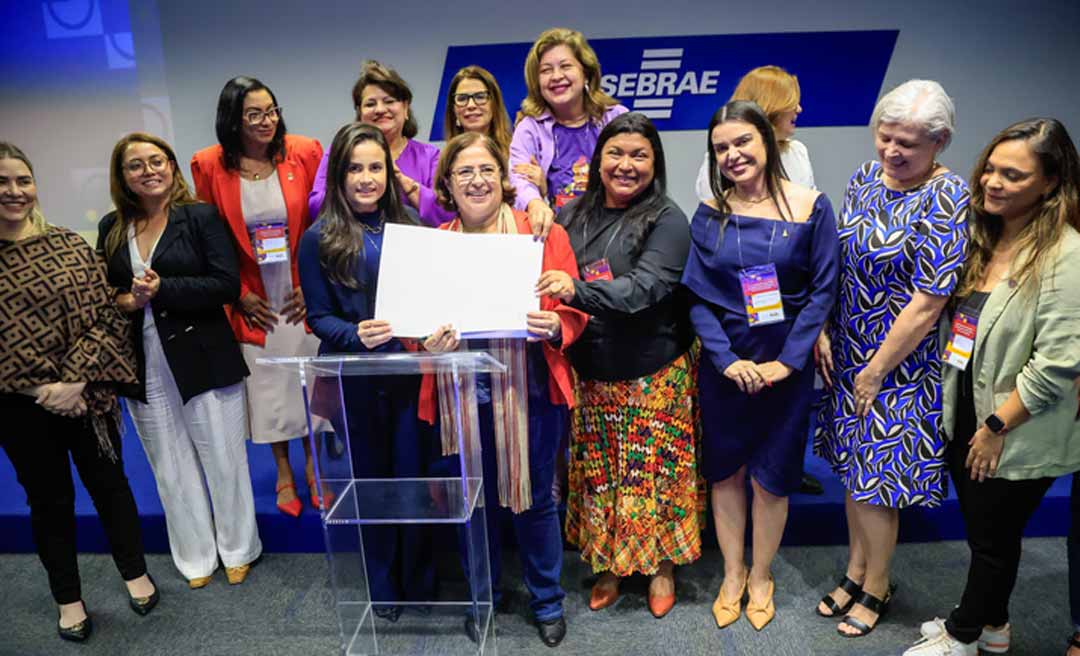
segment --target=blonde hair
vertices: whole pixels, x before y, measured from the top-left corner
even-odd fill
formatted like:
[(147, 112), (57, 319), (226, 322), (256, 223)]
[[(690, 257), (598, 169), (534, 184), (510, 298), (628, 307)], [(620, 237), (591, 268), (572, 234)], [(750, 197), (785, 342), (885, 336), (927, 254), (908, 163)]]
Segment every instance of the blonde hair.
[[(34, 175), (33, 167), (29, 159), (23, 151), (13, 144), (6, 142), (0, 142), (0, 160), (5, 159), (14, 159), (22, 162), (30, 172), (32, 179)], [(35, 202), (29, 214), (29, 218), (32, 230), (36, 234), (44, 234), (48, 229), (48, 224), (41, 210), (39, 200), (35, 198)]]
[(471, 65), (458, 70), (450, 84), (446, 104), (444, 131), (446, 142), (465, 132), (463, 128), (458, 124), (455, 109), (454, 97), (461, 82), (468, 79), (473, 79), (481, 82), (490, 96), (489, 100), (492, 116), (492, 120), (487, 133), (497, 143), (504, 153), (508, 154), (512, 135), (508, 114), (501, 91), (493, 75), (482, 67)]
[(550, 109), (541, 93), (539, 78), (540, 59), (548, 50), (559, 45), (567, 46), (583, 68), (585, 80), (584, 108), (588, 116), (595, 121), (599, 121), (608, 109), (618, 104), (617, 100), (602, 91), (600, 63), (595, 53), (581, 32), (565, 28), (551, 28), (540, 35), (528, 53), (524, 67), (527, 90), (527, 96), (522, 102), (517, 119), (518, 123), (525, 116), (537, 118)]
[(109, 177), (111, 198), (114, 205), (117, 218), (105, 239), (104, 247), (106, 258), (111, 257), (127, 239), (128, 226), (137, 219), (146, 217), (138, 196), (128, 186), (125, 180), (123, 170), (123, 160), (126, 148), (135, 143), (147, 143), (158, 147), (173, 165), (173, 180), (166, 211), (173, 206), (191, 204), (197, 202), (190, 190), (179, 167), (175, 153), (169, 144), (159, 137), (145, 133), (135, 132), (124, 136), (115, 145), (111, 155)]
[(800, 103), (801, 91), (796, 76), (775, 65), (768, 65), (755, 68), (746, 73), (739, 81), (729, 101), (742, 100), (753, 101), (763, 110), (770, 124), (775, 126), (781, 114), (795, 110)]
[(1003, 227), (1001, 218), (986, 212), (984, 205), (985, 195), (980, 181), (989, 158), (997, 146), (1006, 141), (1023, 140), (1037, 160), (1043, 177), (1057, 180), (1053, 189), (1046, 193), (1032, 210), (1031, 220), (1020, 232), (1017, 239), (1017, 253), (1024, 254), (1023, 260), (1016, 258), (1019, 267), (1009, 275), (1020, 284), (1037, 281), (1046, 260), (1058, 244), (1068, 225), (1080, 231), (1080, 158), (1064, 126), (1054, 118), (1035, 118), (1014, 124), (997, 134), (982, 152), (972, 172), (968, 254), (955, 295), (962, 298), (975, 290), (985, 276)]

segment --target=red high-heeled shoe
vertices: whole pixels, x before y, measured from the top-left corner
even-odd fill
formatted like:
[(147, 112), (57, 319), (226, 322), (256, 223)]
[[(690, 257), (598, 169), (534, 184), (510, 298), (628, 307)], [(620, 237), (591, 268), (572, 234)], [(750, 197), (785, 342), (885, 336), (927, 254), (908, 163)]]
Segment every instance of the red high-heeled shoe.
[(327, 491), (323, 493), (323, 502), (321, 506), (319, 502), (319, 497), (314, 479), (308, 479), (308, 484), (311, 496), (311, 505), (316, 510), (329, 510), (335, 498), (334, 492)]
[[(286, 503), (277, 502), (277, 508), (284, 514), (294, 517), (298, 517), (302, 510), (302, 504), (298, 497), (294, 495), (293, 499)], [(294, 483), (278, 483), (275, 489), (275, 495), (286, 489), (292, 489), (295, 495), (296, 488)]]

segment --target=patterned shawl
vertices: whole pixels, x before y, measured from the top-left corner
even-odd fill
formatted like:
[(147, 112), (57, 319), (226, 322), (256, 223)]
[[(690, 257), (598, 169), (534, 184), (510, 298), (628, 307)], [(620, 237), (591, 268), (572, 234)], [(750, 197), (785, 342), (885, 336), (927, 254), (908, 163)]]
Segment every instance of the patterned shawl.
[(15, 393), (40, 385), (57, 382), (87, 382), (83, 397), (87, 405), (87, 414), (83, 419), (92, 425), (102, 453), (112, 461), (117, 458), (109, 436), (108, 421), (119, 423), (119, 407), (114, 389), (117, 383), (136, 383), (134, 348), (130, 333), (130, 321), (116, 308), (113, 292), (106, 281), (104, 264), (87, 242), (76, 233), (65, 228), (50, 226), (46, 233), (15, 242), (0, 241), (0, 393)]
[[(526, 345), (524, 339), (489, 339), (489, 349), (493, 357), (508, 367), (507, 374), (492, 373), (492, 403), (498, 471), (498, 487), (500, 504), (518, 514), (531, 508), (531, 484), (529, 470), (528, 435), (528, 403)], [(457, 454), (458, 426), (454, 420), (454, 389), (452, 376), (448, 373), (437, 375), (437, 380), (443, 455)], [(461, 376), (461, 441), (468, 453), (480, 447), (476, 397), (475, 376), (470, 373)], [(503, 203), (497, 220), (499, 233), (518, 234), (517, 225), (511, 209)], [(455, 217), (447, 229), (462, 232), (462, 221)]]

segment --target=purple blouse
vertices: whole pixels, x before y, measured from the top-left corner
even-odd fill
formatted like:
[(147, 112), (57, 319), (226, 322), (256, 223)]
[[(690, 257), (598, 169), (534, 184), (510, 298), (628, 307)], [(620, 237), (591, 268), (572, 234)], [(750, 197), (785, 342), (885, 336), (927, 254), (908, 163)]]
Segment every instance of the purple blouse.
[[(423, 222), (432, 226), (437, 226), (454, 218), (454, 213), (447, 211), (438, 205), (433, 187), (440, 151), (437, 147), (410, 139), (395, 163), (400, 170), (419, 184), (419, 203), (418, 214)], [(319, 210), (325, 197), (327, 168), (330, 149), (327, 149), (317, 170), (312, 190), (309, 195), (309, 207), (313, 221), (317, 220)], [(402, 200), (407, 203), (403, 195)]]

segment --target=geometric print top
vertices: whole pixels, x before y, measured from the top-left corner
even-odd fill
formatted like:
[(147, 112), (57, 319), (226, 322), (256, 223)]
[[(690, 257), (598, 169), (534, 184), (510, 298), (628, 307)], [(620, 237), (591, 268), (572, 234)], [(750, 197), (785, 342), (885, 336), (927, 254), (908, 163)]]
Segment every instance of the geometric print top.
[(895, 369), (887, 373), (867, 419), (857, 417), (854, 404), (854, 380), (880, 346), (899, 314), (916, 292), (948, 297), (956, 286), (964, 260), (967, 242), (966, 221), (970, 196), (968, 184), (953, 171), (938, 175), (913, 190), (893, 191), (884, 186), (880, 162), (871, 160), (860, 167), (849, 182), (837, 224), (841, 253), (840, 290), (829, 326), (835, 370), (834, 383), (819, 414), (815, 437), (815, 451), (828, 461), (857, 501), (896, 508), (912, 505), (936, 506), (945, 496), (944, 442), (941, 430), (941, 362), (935, 325)]
[(89, 244), (78, 234), (66, 228), (50, 226), (44, 234), (14, 242), (0, 240), (0, 393), (8, 393), (51, 382), (87, 382), (83, 396), (100, 443), (105, 431), (103, 419), (117, 410), (115, 383), (136, 383), (134, 350), (129, 321), (116, 307), (111, 289), (106, 282), (104, 264)]

